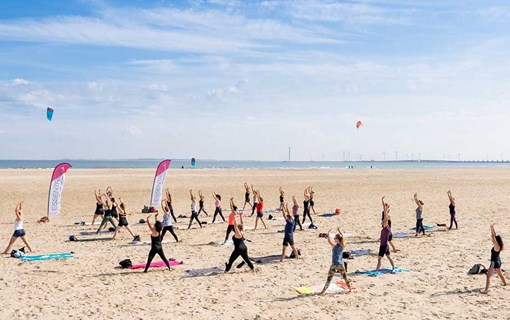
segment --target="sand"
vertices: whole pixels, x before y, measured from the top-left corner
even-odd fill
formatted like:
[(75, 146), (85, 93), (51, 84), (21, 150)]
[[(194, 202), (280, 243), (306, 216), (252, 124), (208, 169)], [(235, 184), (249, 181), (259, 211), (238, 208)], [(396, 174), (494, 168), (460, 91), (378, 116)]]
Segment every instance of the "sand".
[[(166, 255), (185, 262), (169, 271), (161, 268), (148, 271), (118, 269), (118, 261), (127, 258), (138, 264), (145, 261), (150, 246), (130, 246), (131, 236), (124, 230), (116, 241), (67, 242), (70, 234), (85, 239), (96, 236), (80, 236), (78, 232), (95, 229), (89, 226), (73, 226), (74, 221), (91, 221), (95, 206), (94, 189), (113, 185), (116, 197), (121, 196), (132, 214), (128, 218), (133, 229), (145, 240), (150, 240), (147, 226), (137, 221), (147, 215), (138, 213), (149, 201), (154, 170), (86, 170), (72, 169), (68, 172), (63, 198), (62, 214), (43, 226), (34, 222), (46, 213), (48, 186), (51, 170), (0, 170), (0, 233), (4, 249), (12, 233), (16, 201), (25, 201), (25, 228), (29, 241), (38, 254), (75, 251), (75, 258), (55, 261), (23, 262), (5, 255), (0, 260), (0, 294), (3, 300), (0, 319), (188, 319), (192, 318), (243, 319), (320, 319), (333, 318), (368, 319), (453, 319), (510, 319), (509, 287), (502, 287), (499, 279), (494, 276), (489, 296), (478, 293), (485, 283), (484, 275), (471, 276), (466, 273), (476, 262), (489, 266), (491, 244), (489, 227), (494, 221), (499, 232), (510, 245), (509, 218), (510, 170), (499, 169), (369, 170), (170, 170), (166, 184), (173, 192), (176, 214), (189, 214), (189, 189), (204, 191), (209, 215), (213, 213), (212, 191), (217, 192), (227, 199), (231, 196), (242, 206), (244, 181), (254, 184), (266, 200), (266, 208), (278, 207), (278, 186), (285, 188), (288, 201), (294, 193), (302, 203), (303, 188), (314, 185), (317, 214), (340, 208), (344, 213), (331, 218), (313, 216), (319, 229), (295, 232), (295, 240), (303, 255), (302, 259), (256, 265), (259, 272), (236, 269), (228, 274), (189, 278), (184, 276), (183, 270), (224, 266), (232, 250), (232, 246), (211, 246), (209, 242), (223, 240), (227, 225), (223, 223), (209, 224), (202, 229), (185, 230), (188, 219), (179, 219), (177, 234), (183, 241), (163, 244)], [(401, 251), (392, 255), (397, 265), (411, 271), (374, 277), (349, 275), (357, 289), (353, 292), (315, 296), (299, 296), (293, 287), (324, 284), (331, 259), (331, 248), (318, 234), (339, 226), (352, 235), (348, 240), (347, 249), (371, 249), (377, 252), (382, 196), (390, 203), (394, 231), (406, 231), (415, 224), (413, 193), (417, 192), (425, 203), (424, 224), (449, 223), (447, 189), (452, 190), (457, 202), (459, 230), (431, 233), (430, 237), (396, 239), (395, 244)], [(269, 229), (253, 231), (254, 218), (246, 218), (249, 254), (255, 258), (280, 254), (283, 234), (276, 232), (283, 228), (283, 221), (266, 221)], [(375, 269), (376, 256), (361, 256), (349, 261), (349, 271)], [(510, 260), (509, 249), (501, 253), (504, 270)], [(213, 220), (202, 215), (203, 221)], [(21, 240), (14, 247), (22, 247)], [(385, 259), (382, 266), (390, 266)]]

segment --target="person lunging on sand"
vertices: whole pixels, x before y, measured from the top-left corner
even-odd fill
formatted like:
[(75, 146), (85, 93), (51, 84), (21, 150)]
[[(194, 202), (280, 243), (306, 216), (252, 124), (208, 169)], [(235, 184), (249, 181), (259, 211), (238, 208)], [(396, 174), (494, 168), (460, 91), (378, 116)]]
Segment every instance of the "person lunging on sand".
[(163, 200), (161, 203), (162, 208), (163, 212), (163, 219), (162, 223), (163, 227), (161, 236), (161, 240), (163, 240), (164, 236), (167, 231), (173, 236), (176, 242), (179, 242), (177, 235), (175, 233), (174, 228), (172, 223), (172, 219), (170, 211), (167, 205), (167, 201)]
[(254, 190), (253, 185), (251, 185), (251, 190), (253, 194), (253, 199), (252, 212), (250, 216), (250, 217), (254, 215), (255, 212), (258, 204), (258, 200), (259, 196), (257, 192), (257, 191)]
[(384, 210), (386, 207), (386, 211), (388, 215), (388, 224), (390, 231), (388, 239), (388, 242), (391, 247), (395, 253), (398, 251), (394, 245), (392, 239), (393, 241), (393, 235), (391, 230), (392, 226), (391, 218), (389, 214), (390, 212), (390, 206), (387, 202), (386, 204), (383, 200), (382, 204), (383, 206), (383, 210), (381, 218), (381, 223), (383, 222), (384, 218)]
[[(388, 212), (388, 207), (383, 205), (383, 215), (382, 226), (380, 237), (380, 246), (378, 256), (378, 260), (376, 270), (380, 270), (382, 258), (386, 255), (392, 266), (393, 270), (395, 267), (394, 263), (390, 255), (389, 244), (388, 246), (389, 235), (391, 232), (389, 225), (389, 220), (390, 218)], [(385, 197), (383, 195), (382, 200), (383, 204), (385, 203), (384, 200)]]
[(284, 198), (285, 193), (283, 189), (281, 188), (283, 187), (279, 187), (279, 191), (280, 195), (279, 197), (280, 205), (279, 210), (283, 212), (285, 208), (284, 207), (285, 203)]
[(480, 292), (485, 294), (489, 292), (490, 281), (495, 271), (496, 271), (502, 282), (505, 287), (507, 285), (506, 280), (501, 270), (501, 264), (500, 254), (504, 247), (503, 241), (500, 235), (497, 235), (493, 223), (491, 226), (491, 236), (493, 247), (491, 250), (491, 257), (490, 261), (491, 261), (490, 267), (487, 273), (486, 284), (485, 289)]
[(290, 245), (294, 253), (294, 255), (298, 260), (299, 255), (294, 243), (294, 238), (295, 222), (292, 216), (289, 211), (287, 203), (282, 206), (282, 213), (284, 220), (285, 218), (286, 223), (284, 231), (284, 238), (283, 243), (282, 254), (280, 260), (281, 263), (285, 257), (286, 248)]
[(127, 213), (125, 205), (120, 197), (119, 198), (120, 203), (119, 206), (119, 223), (115, 230), (115, 232), (111, 240), (115, 240), (117, 235), (121, 228), (123, 228), (123, 227), (128, 230), (128, 231), (134, 239), (136, 237), (135, 236), (130, 227), (127, 218)]
[(155, 214), (155, 221), (154, 226), (150, 223), (150, 219), (151, 215), (147, 216), (146, 222), (151, 232), (151, 249), (149, 253), (144, 273), (146, 273), (148, 270), (152, 261), (157, 253), (164, 262), (170, 271), (170, 266), (168, 261), (163, 251), (162, 245), (161, 232), (163, 227), (161, 221), (157, 220), (158, 214)]
[(23, 227), (23, 219), (24, 221), (22, 209), (23, 211), (23, 202), (19, 202), (21, 203), (18, 203), (15, 209), (15, 215), (16, 217), (14, 221), (14, 232), (10, 239), (9, 243), (7, 247), (4, 251), (3, 254), (9, 254), (12, 247), (18, 238), (22, 238), (21, 239), (31, 252), (33, 252), (32, 248), (31, 247), (26, 238), (26, 234)]
[(450, 202), (449, 206), (450, 220), (450, 225), (448, 229), (451, 230), (453, 226), (453, 223), (455, 223), (456, 230), (457, 228), (458, 230), (458, 226), (456, 218), (455, 202), (455, 198), (452, 195), (451, 191), (448, 191), (447, 194)]
[(96, 192), (95, 190), (96, 207), (91, 225), (94, 225), (95, 221), (98, 217), (102, 218), (104, 214), (104, 207), (103, 209), (104, 204), (102, 199), (101, 192), (102, 191), (98, 190)]
[(265, 223), (263, 218), (264, 214), (263, 211), (264, 205), (264, 201), (262, 197), (260, 195), (259, 191), (257, 191), (257, 195), (259, 198), (259, 202), (256, 207), (257, 215), (255, 222), (255, 226), (253, 230), (255, 230), (257, 229), (258, 221), (260, 220), (264, 226), (265, 229), (267, 229), (267, 227)]
[(169, 211), (175, 223), (177, 223), (177, 220), (174, 214), (174, 212), (172, 204), (172, 199), (171, 192), (170, 194), (168, 187), (166, 190), (166, 200)]
[(234, 221), (237, 214), (237, 206), (235, 206), (234, 201), (234, 197), (230, 198), (230, 206), (231, 212), (229, 216), (228, 217), (228, 224), (225, 238), (224, 243), (226, 243), (231, 232), (234, 231)]
[(246, 207), (246, 203), (247, 204), (252, 208), (252, 206), (250, 198), (250, 188), (246, 182), (244, 182), (245, 194), (243, 207), (242, 211), (243, 213)]
[(213, 217), (212, 223), (214, 223), (217, 216), (219, 214), (223, 221), (224, 223), (225, 221), (224, 217), (222, 214), (221, 197), (222, 196), (213, 192), (213, 198), (215, 202), (215, 211)]
[(342, 233), (340, 229), (341, 228), (337, 228), (338, 234), (335, 235), (334, 239), (335, 243), (332, 242), (330, 236), (331, 228), (328, 232), (327, 237), (328, 242), (332, 248), (332, 263), (329, 269), (328, 274), (327, 280), (322, 291), (318, 294), (324, 294), (327, 290), (333, 277), (334, 277), (335, 273), (340, 273), (347, 285), (350, 292), (351, 290), (350, 282), (347, 278), (346, 271), (344, 265), (343, 256), (343, 252), (345, 245), (345, 241)]
[(195, 219), (198, 223), (201, 229), (202, 227), (202, 225), (198, 218), (198, 215), (196, 209), (196, 199), (191, 189), (190, 191), (191, 209), (191, 215), (189, 223), (188, 229), (190, 229), (193, 221)]
[(108, 200), (106, 200), (104, 204), (104, 216), (100, 225), (98, 229), (97, 230), (96, 234), (100, 234), (99, 233), (103, 227), (106, 227), (108, 221), (109, 222), (110, 222), (115, 229), (116, 227), (115, 222), (114, 222), (112, 214), (112, 211)]
[(295, 195), (292, 197), (293, 201), (293, 205), (292, 209), (293, 213), (293, 217), (295, 222), (294, 227), (294, 232), (296, 228), (298, 224), (299, 226), (301, 231), (303, 230), (302, 225), (300, 221), (299, 208), (299, 204)]
[(414, 196), (414, 200), (418, 207), (416, 209), (416, 232), (415, 236), (417, 236), (421, 231), (425, 236), (425, 230), (423, 224), (423, 208), (424, 202), (419, 199), (417, 193), (415, 193)]
[(254, 272), (254, 267), (248, 255), (248, 249), (244, 241), (244, 229), (242, 224), (237, 224), (237, 215), (236, 213), (233, 221), (234, 225), (234, 230), (235, 234), (233, 235), (232, 240), (234, 244), (234, 249), (227, 264), (225, 262), (225, 272), (228, 272), (231, 268), (236, 259), (240, 256), (242, 257), (244, 261), (249, 267)]
[(203, 191), (199, 190), (199, 206), (198, 217), (202, 211), (203, 212), (208, 216), (208, 214), (205, 210), (204, 205), (204, 201), (205, 197), (202, 192)]

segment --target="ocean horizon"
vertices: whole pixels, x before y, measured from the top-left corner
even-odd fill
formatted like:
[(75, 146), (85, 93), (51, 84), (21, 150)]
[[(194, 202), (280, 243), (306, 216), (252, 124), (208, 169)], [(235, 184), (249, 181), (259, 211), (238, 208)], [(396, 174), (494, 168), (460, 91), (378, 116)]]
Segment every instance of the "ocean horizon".
[[(457, 161), (423, 160), (379, 161), (274, 161), (238, 160), (228, 160), (196, 159), (196, 164), (192, 167), (190, 159), (172, 159), (170, 169), (184, 168), (187, 169), (210, 169), (214, 168), (223, 169), (344, 169), (352, 168), (357, 169), (398, 169), (443, 168), (493, 168), (510, 167), (510, 161)], [(144, 159), (95, 160), (75, 159), (43, 160), (0, 160), (0, 169), (40, 169), (53, 168), (58, 164), (64, 162), (70, 163), (74, 168), (83, 169), (102, 169), (117, 168), (121, 169), (146, 168), (155, 168), (163, 159), (148, 158)]]

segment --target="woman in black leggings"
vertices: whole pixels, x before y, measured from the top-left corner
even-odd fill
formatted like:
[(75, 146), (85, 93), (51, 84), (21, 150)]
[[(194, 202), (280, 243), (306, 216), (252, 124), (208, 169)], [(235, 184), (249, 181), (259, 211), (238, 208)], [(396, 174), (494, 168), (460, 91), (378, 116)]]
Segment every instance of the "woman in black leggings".
[(234, 243), (234, 250), (231, 255), (229, 261), (226, 265), (225, 272), (228, 272), (231, 268), (236, 259), (240, 256), (242, 257), (244, 261), (250, 268), (253, 272), (254, 267), (248, 255), (248, 250), (244, 242), (244, 234), (243, 225), (237, 223), (237, 213), (234, 218), (234, 231), (235, 233), (232, 239)]
[(204, 206), (204, 199), (205, 199), (204, 195), (203, 195), (201, 190), (199, 190), (199, 210), (197, 214), (200, 215), (201, 212), (204, 212), (208, 217), (208, 213), (205, 211)]
[(214, 223), (217, 216), (219, 214), (223, 221), (224, 223), (225, 221), (224, 217), (222, 213), (221, 200), (221, 196), (213, 192), (212, 196), (215, 201), (215, 211), (213, 217), (212, 223)]
[(313, 226), (313, 221), (310, 214), (310, 196), (308, 193), (308, 187), (304, 192), (304, 197), (303, 206), (304, 204), (303, 213), (303, 218), (302, 225), (305, 222), (307, 215), (311, 223), (310, 227), (311, 226)]
[(152, 261), (156, 254), (158, 254), (164, 262), (170, 271), (170, 266), (168, 261), (163, 251), (161, 240), (162, 222), (157, 220), (158, 214), (155, 214), (155, 222), (154, 227), (149, 221), (151, 216), (149, 215), (146, 220), (147, 224), (151, 231), (151, 249), (149, 253), (148, 258), (144, 272), (147, 272), (149, 268)]

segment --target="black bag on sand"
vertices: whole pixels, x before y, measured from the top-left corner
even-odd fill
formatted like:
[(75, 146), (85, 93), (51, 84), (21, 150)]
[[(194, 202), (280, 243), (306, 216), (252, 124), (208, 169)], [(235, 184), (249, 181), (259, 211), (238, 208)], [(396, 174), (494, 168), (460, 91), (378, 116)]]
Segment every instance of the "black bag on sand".
[(132, 263), (130, 259), (125, 259), (121, 261), (120, 260), (119, 264), (121, 267), (122, 268), (128, 268), (132, 266)]
[[(295, 253), (294, 255), (294, 251), (292, 251), (289, 257), (290, 258), (296, 258)], [(301, 252), (300, 249), (297, 249), (298, 255), (301, 256)]]
[(489, 271), (481, 264), (476, 264), (471, 268), (469, 269), (468, 274), (474, 275), (477, 274), (485, 274)]

